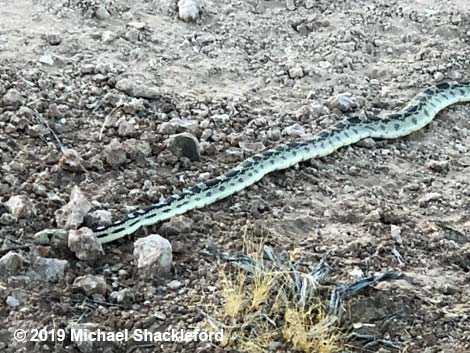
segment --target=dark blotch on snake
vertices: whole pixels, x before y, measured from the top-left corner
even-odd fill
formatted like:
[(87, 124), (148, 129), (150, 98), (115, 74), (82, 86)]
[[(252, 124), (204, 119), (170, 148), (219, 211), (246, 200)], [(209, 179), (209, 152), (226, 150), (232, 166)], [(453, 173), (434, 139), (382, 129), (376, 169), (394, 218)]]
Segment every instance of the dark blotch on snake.
[(218, 185), (218, 184), (222, 181), (215, 178), (213, 179), (211, 179), (205, 182), (205, 184), (209, 187), (213, 187)]
[(120, 232), (126, 229), (123, 227), (121, 228), (113, 229), (111, 233), (109, 234), (115, 234)]
[(236, 177), (239, 173), (239, 170), (232, 170), (230, 171), (226, 174), (224, 175), (228, 178)]
[(417, 111), (418, 107), (419, 106), (415, 105), (413, 106), (408, 109), (408, 113), (413, 113)]
[(360, 117), (355, 116), (353, 117), (348, 118), (348, 123), (353, 124), (353, 125), (356, 124), (362, 123), (360, 122), (362, 121)]
[(220, 186), (219, 189), (220, 192), (222, 192), (226, 189), (225, 188), (224, 186)]
[(400, 124), (394, 124), (394, 128), (397, 132), (400, 128)]
[(448, 89), (450, 87), (449, 83), (445, 82), (441, 83), (440, 83), (435, 86), (439, 89)]

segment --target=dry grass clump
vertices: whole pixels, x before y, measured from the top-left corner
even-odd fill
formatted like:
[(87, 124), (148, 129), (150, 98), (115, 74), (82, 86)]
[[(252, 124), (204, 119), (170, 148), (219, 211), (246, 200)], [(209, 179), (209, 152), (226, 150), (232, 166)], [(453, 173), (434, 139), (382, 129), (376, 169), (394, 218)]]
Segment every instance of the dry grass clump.
[(262, 243), (257, 246), (245, 237), (244, 241), (245, 247), (243, 256), (231, 259), (236, 266), (225, 266), (220, 272), (222, 287), (223, 306), (216, 309), (216, 315), (209, 320), (215, 328), (224, 329), (224, 340), (221, 344), (247, 353), (259, 353), (281, 349), (292, 350), (308, 353), (330, 353), (342, 351), (346, 335), (339, 330), (337, 317), (326, 314), (326, 298), (321, 298), (316, 289), (318, 284), (310, 273), (301, 272), (294, 267), (295, 252), (281, 259), (274, 255), (269, 247), (265, 247)]

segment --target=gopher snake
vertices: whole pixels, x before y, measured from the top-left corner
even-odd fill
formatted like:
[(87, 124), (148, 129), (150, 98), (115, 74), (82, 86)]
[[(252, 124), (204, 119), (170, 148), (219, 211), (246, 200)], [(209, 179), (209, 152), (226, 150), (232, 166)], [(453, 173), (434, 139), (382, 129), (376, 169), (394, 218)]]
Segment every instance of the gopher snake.
[(131, 234), (141, 227), (151, 225), (156, 223), (184, 213), (190, 210), (200, 208), (213, 203), (237, 192), (257, 182), (267, 174), (277, 170), (288, 168), (300, 162), (310, 159), (325, 156), (344, 146), (351, 145), (367, 137), (375, 138), (392, 139), (407, 135), (422, 128), (432, 121), (439, 111), (453, 104), (470, 101), (470, 82), (457, 84), (442, 83), (427, 89), (417, 95), (399, 112), (382, 117), (370, 116), (364, 118), (354, 117), (347, 118), (320, 132), (308, 140), (301, 142), (288, 143), (263, 152), (245, 160), (237, 166), (220, 176), (198, 184), (149, 207), (133, 211), (125, 219), (109, 225), (96, 228), (94, 232), (100, 243), (107, 243)]

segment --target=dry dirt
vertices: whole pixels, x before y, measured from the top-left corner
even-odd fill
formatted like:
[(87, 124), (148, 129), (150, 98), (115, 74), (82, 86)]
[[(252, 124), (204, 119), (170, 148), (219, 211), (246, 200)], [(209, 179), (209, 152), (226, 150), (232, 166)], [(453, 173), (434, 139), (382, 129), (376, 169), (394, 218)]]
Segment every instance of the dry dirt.
[[(116, 221), (135, 206), (145, 206), (209, 176), (220, 173), (260, 149), (299, 139), (303, 129), (309, 135), (341, 118), (342, 113), (327, 102), (340, 93), (351, 93), (358, 105), (350, 113), (388, 114), (398, 109), (419, 91), (441, 81), (466, 81), (470, 72), (470, 6), (466, 0), (370, 0), (350, 1), (299, 0), (289, 11), (284, 1), (215, 1), (205, 3), (203, 15), (197, 22), (187, 23), (177, 19), (173, 4), (162, 1), (107, 1), (1, 0), (0, 9), (0, 201), (3, 205), (14, 195), (26, 195), (31, 203), (24, 217), (12, 218), (4, 205), (0, 209), (0, 256), (12, 249), (27, 260), (18, 273), (0, 279), (0, 352), (107, 352), (213, 351), (222, 349), (202, 344), (165, 344), (135, 349), (135, 343), (76, 348), (71, 342), (16, 342), (12, 335), (17, 328), (66, 327), (72, 322), (93, 323), (109, 329), (192, 327), (205, 320), (196, 309), (220, 302), (218, 275), (214, 262), (202, 254), (211, 245), (231, 252), (241, 248), (241, 227), (248, 222), (270, 232), (269, 241), (278, 251), (299, 248), (304, 261), (315, 262), (328, 253), (335, 281), (352, 281), (352, 271), (368, 274), (395, 270), (405, 276), (400, 280), (381, 284), (360, 294), (349, 306), (349, 318), (358, 331), (400, 344), (402, 352), (470, 352), (470, 106), (460, 105), (445, 110), (426, 128), (400, 140), (371, 142), (344, 148), (333, 155), (273, 174), (235, 196), (184, 216), (183, 222), (191, 226), (166, 235), (173, 245), (173, 270), (167, 278), (141, 279), (132, 258), (133, 238), (105, 245), (105, 255), (97, 264), (89, 265), (64, 248), (34, 246), (33, 235), (42, 229), (56, 226), (54, 212), (67, 202), (73, 185), (78, 185), (97, 209), (110, 210)], [(133, 299), (119, 306), (111, 302), (107, 292), (99, 302), (71, 288), (75, 278), (87, 274), (103, 275), (112, 292), (128, 288)], [(197, 163), (171, 155), (166, 142), (171, 133), (189, 131), (201, 140), (202, 160)], [(47, 257), (68, 260), (69, 270), (56, 284), (31, 277), (30, 264), (38, 251)], [(64, 146), (75, 149), (83, 159), (86, 172), (63, 170), (59, 165), (61, 151), (51, 129)], [(117, 90), (116, 83), (126, 78), (152, 88), (146, 92)], [(114, 139), (123, 144), (116, 153), (107, 148)], [(399, 351), (391, 347), (377, 345), (368, 350)], [(182, 283), (178, 289), (166, 285), (174, 279)], [(124, 107), (104, 120), (120, 102)], [(5, 99), (12, 87), (19, 95)], [(158, 225), (149, 231), (162, 233)], [(11, 296), (20, 303), (12, 306)], [(359, 345), (348, 350), (360, 351)]]

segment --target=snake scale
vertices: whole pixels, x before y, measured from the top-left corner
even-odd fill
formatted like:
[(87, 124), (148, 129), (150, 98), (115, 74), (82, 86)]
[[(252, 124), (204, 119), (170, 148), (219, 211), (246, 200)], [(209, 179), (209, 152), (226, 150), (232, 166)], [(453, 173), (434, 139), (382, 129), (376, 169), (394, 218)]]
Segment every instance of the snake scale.
[(196, 185), (166, 199), (166, 200), (142, 209), (138, 209), (128, 214), (126, 218), (110, 225), (97, 227), (94, 232), (100, 243), (107, 243), (131, 234), (143, 226), (148, 226), (194, 209), (200, 208), (225, 198), (255, 183), (271, 172), (288, 168), (303, 161), (328, 155), (340, 148), (356, 143), (365, 138), (372, 138), (393, 139), (407, 135), (422, 128), (432, 121), (439, 111), (453, 104), (470, 101), (470, 82), (465, 83), (441, 83), (424, 90), (416, 96), (400, 111), (383, 117), (370, 116), (364, 117), (349, 117), (321, 131), (310, 139), (300, 142), (287, 143), (265, 151), (245, 160), (222, 175)]

